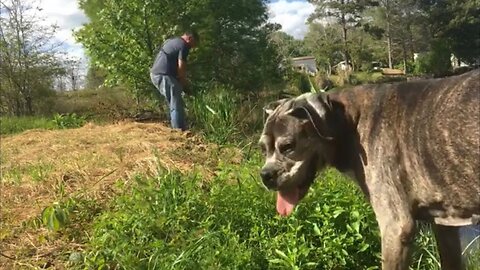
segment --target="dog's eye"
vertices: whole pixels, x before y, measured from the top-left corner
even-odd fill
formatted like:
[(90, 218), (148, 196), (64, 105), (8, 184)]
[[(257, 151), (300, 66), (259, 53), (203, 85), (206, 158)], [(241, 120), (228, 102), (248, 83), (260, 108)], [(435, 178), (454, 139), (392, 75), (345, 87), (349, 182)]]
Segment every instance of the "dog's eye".
[(284, 143), (286, 144), (281, 144), (279, 147), (279, 149), (280, 153), (285, 154), (291, 152), (294, 148), (295, 147), (294, 143)]

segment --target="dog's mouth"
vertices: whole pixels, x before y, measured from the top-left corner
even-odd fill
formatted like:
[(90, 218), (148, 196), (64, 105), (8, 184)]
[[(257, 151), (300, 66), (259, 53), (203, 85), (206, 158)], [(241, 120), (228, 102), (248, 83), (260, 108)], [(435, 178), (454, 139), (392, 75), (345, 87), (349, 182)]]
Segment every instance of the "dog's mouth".
[(290, 215), (293, 211), (295, 207), (306, 195), (316, 176), (316, 165), (317, 159), (315, 158), (309, 165), (307, 169), (307, 174), (301, 184), (296, 186), (290, 187), (283, 189), (279, 189), (277, 192), (276, 211), (282, 216), (286, 216)]
[(300, 200), (304, 198), (308, 191), (309, 187), (309, 184), (308, 186), (302, 187), (296, 187), (286, 191), (278, 191), (277, 194), (276, 208), (278, 213), (283, 216), (287, 216), (291, 214), (296, 206)]

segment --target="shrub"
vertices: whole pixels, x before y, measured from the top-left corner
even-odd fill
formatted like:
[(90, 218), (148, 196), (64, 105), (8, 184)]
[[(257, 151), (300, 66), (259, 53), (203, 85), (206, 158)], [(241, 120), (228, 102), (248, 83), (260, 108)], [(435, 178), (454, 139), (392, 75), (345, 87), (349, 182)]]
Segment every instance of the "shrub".
[(332, 80), (328, 78), (328, 77), (326, 74), (322, 73), (319, 72), (315, 77), (315, 81), (317, 88), (322, 90), (327, 91), (333, 88), (334, 86), (334, 84)]
[(432, 43), (431, 51), (426, 54), (418, 56), (414, 71), (415, 75), (427, 74), (432, 75), (436, 77), (444, 76), (448, 74), (451, 70), (451, 63), (450, 59), (451, 53), (445, 41), (439, 40)]
[(70, 128), (77, 128), (83, 126), (86, 122), (86, 117), (77, 115), (76, 113), (73, 113), (69, 114), (58, 114), (54, 115), (53, 123), (57, 126), (57, 128), (63, 129)]
[(294, 72), (288, 82), (288, 83), (293, 90), (299, 93), (304, 93), (311, 92), (312, 87), (310, 82), (309, 77), (307, 74), (300, 72)]
[(246, 93), (242, 93), (229, 86), (214, 84), (204, 85), (197, 94), (192, 98), (186, 98), (189, 121), (193, 129), (204, 135), (210, 141), (220, 144), (236, 142), (247, 134), (249, 135), (254, 130), (259, 128), (262, 123), (262, 117), (263, 111), (257, 96)]

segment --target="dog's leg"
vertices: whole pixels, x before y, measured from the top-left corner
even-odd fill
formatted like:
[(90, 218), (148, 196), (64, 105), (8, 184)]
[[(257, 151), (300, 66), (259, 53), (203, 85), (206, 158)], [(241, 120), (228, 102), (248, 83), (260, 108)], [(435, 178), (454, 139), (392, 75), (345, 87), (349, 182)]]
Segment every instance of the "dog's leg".
[(395, 220), (393, 218), (388, 221), (379, 223), (382, 241), (382, 270), (405, 270), (409, 269), (411, 247), (415, 232), (415, 225), (412, 219), (403, 221)]
[[(415, 234), (415, 222), (410, 214), (408, 206), (402, 204), (400, 200), (395, 196), (391, 196), (387, 198), (383, 196), (372, 198), (372, 203), (378, 222), (381, 235), (382, 267), (383, 270), (408, 270), (409, 268), (411, 248)], [(390, 194), (388, 193), (380, 193), (383, 194)], [(395, 205), (395, 208), (390, 207)]]
[(433, 229), (437, 242), (439, 253), (440, 253), (441, 267), (442, 270), (459, 270), (464, 269), (464, 265), (462, 264), (461, 247), (459, 235), (458, 231), (458, 227), (446, 226), (438, 225), (434, 224)]

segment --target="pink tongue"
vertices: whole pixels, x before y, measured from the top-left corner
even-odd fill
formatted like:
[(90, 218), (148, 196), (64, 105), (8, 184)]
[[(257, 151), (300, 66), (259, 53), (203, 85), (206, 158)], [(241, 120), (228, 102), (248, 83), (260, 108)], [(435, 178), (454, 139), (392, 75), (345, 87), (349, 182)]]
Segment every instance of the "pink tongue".
[(291, 214), (296, 204), (298, 203), (299, 199), (299, 190), (298, 188), (294, 188), (293, 190), (286, 192), (281, 191), (277, 192), (277, 197), (276, 208), (278, 213), (283, 216), (287, 216), (287, 215)]

